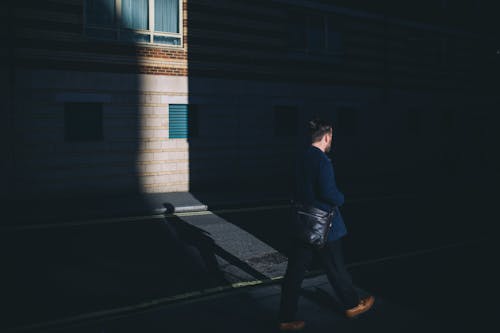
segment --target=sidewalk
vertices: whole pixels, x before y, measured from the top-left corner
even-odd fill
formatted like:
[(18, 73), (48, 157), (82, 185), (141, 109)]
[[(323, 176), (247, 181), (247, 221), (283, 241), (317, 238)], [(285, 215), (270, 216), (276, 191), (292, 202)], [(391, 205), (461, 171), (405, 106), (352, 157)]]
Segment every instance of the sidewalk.
[[(129, 194), (99, 195), (56, 197), (41, 196), (35, 199), (6, 199), (0, 200), (0, 207), (2, 214), (0, 221), (0, 227), (31, 225), (47, 223), (53, 224), (95, 219), (101, 219), (173, 213), (188, 212), (233, 208), (252, 207), (268, 205), (288, 205), (292, 199), (292, 193), (278, 189), (270, 191), (262, 190), (220, 191), (215, 188), (201, 192), (180, 192)], [(484, 184), (469, 185), (443, 182), (433, 186), (430, 192), (428, 188), (403, 184), (398, 186), (363, 182), (346, 184), (345, 189), (341, 188), (345, 195), (347, 204), (354, 201), (384, 197), (415, 196), (419, 193), (426, 197), (457, 196), (459, 200), (463, 200), (459, 194), (467, 190), (473, 193)], [(493, 192), (489, 195), (480, 190), (481, 198), (492, 198), (498, 196), (497, 192)], [(466, 201), (474, 201), (477, 197), (473, 196)]]
[(8, 226), (31, 225), (45, 223), (64, 223), (83, 220), (138, 216), (172, 213), (189, 212), (226, 208), (257, 206), (261, 205), (286, 204), (290, 202), (290, 196), (286, 193), (255, 193), (251, 192), (235, 193), (205, 192), (194, 194), (190, 192), (172, 192), (170, 193), (150, 193), (126, 195), (93, 196), (81, 197), (53, 198), (40, 198), (40, 200), (10, 200), (1, 203), (3, 215), (9, 217), (1, 219), (1, 226)]
[[(70, 333), (118, 332), (122, 333), (155, 332), (253, 332), (278, 332), (276, 328), (280, 297), (280, 288), (277, 284), (240, 289), (167, 305), (115, 318), (86, 323), (75, 324), (64, 327), (42, 330), (38, 332), (55, 333)], [(355, 320), (346, 319), (332, 301), (328, 282), (324, 275), (304, 280), (302, 296), (299, 303), (300, 317), (307, 321), (305, 332), (399, 332), (446, 332), (440, 322), (407, 308), (388, 302), (382, 298), (378, 298), (373, 308)]]
[[(498, 245), (491, 243), (481, 243), (473, 245), (445, 250), (417, 256), (349, 267), (354, 280), (363, 290), (359, 290), (360, 295), (373, 294), (377, 299), (372, 309), (355, 320), (346, 320), (335, 301), (329, 283), (324, 275), (307, 278), (303, 282), (297, 317), (306, 321), (306, 332), (333, 332), (337, 333), (378, 332), (410, 333), (461, 332), (485, 332), (496, 324), (496, 298), (487, 296), (498, 290), (498, 273), (492, 265), (488, 265), (494, 258)], [(157, 303), (145, 308), (89, 320), (33, 330), (33, 332), (58, 333), (108, 333), (191, 332), (277, 332), (276, 327), (281, 292), (279, 280), (270, 283), (226, 290), (172, 302)], [(471, 265), (468, 271), (463, 270), (464, 259)]]
[[(34, 229), (27, 232), (5, 232), (1, 241), (4, 267), (3, 278), (11, 276), (10, 283), (3, 283), (3, 305), (8, 306), (4, 321), (13, 320), (9, 328), (97, 311), (106, 311), (125, 307), (126, 311), (116, 311), (99, 320), (86, 321), (77, 327), (59, 326), (46, 332), (183, 332), (216, 331), (269, 332), (274, 330), (279, 301), (279, 287), (275, 284), (236, 289), (232, 292), (222, 291), (216, 294), (173, 303), (158, 301), (157, 297), (166, 297), (206, 289), (195, 284), (207, 276), (191, 267), (190, 253), (195, 250), (202, 254), (209, 271), (216, 273), (232, 273), (234, 268), (251, 275), (238, 275), (239, 282), (249, 282), (282, 276), (285, 262), (269, 255), (269, 248), (275, 252), (281, 248), (281, 226), (288, 222), (278, 208), (273, 211), (206, 214), (182, 217), (172, 216), (166, 224), (163, 218), (144, 223), (103, 224), (96, 228), (70, 228)], [(327, 294), (330, 290), (323, 276), (305, 280), (300, 316), (307, 320), (310, 332), (359, 332), (368, 330), (376, 332), (459, 332), (465, 319), (473, 332), (495, 318), (496, 298), (490, 297), (499, 280), (494, 272), (498, 247), (495, 242), (483, 242), (479, 246), (435, 252), (425, 252), (420, 256), (400, 257), (405, 248), (426, 249), (432, 244), (445, 244), (465, 233), (470, 237), (469, 229), (463, 228), (472, 217), (483, 223), (482, 232), (492, 223), (484, 217), (490, 212), (484, 209), (456, 210), (455, 200), (442, 209), (442, 215), (431, 214), (432, 233), (419, 225), (433, 208), (427, 203), (426, 210), (415, 210), (419, 203), (402, 204), (401, 200), (388, 200), (383, 206), (391, 206), (392, 216), (378, 201), (360, 202), (345, 207), (351, 222), (351, 230), (356, 237), (346, 253), (352, 258), (357, 258), (357, 264), (349, 267), (358, 286), (378, 297), (375, 309), (358, 321), (346, 321), (332, 307)], [(177, 200), (193, 198), (186, 193), (169, 194), (169, 201)], [(168, 226), (179, 227), (180, 240), (170, 234)], [(174, 293), (165, 292), (177, 286), (190, 288)], [(151, 302), (150, 306), (136, 308), (142, 302)], [(157, 195), (158, 203), (167, 198)], [(14, 291), (12, 297), (6, 297), (9, 291)], [(373, 216), (385, 216), (373, 221)], [(40, 328), (30, 332), (44, 332)]]
[[(54, 224), (96, 219), (102, 219), (154, 215), (158, 214), (190, 212), (223, 209), (253, 207), (275, 205), (289, 205), (292, 201), (292, 193), (280, 191), (239, 191), (223, 192), (214, 190), (202, 192), (178, 192), (108, 195), (100, 195), (73, 197), (40, 197), (35, 200), (31, 199), (23, 200), (17, 199), (0, 201), (0, 208), (4, 218), (0, 219), (0, 227), (6, 227), (42, 224), (47, 223)], [(351, 191), (345, 192), (347, 203), (357, 200), (382, 196), (392, 196), (409, 195), (409, 193), (398, 192), (396, 193), (380, 191), (366, 192), (350, 189)]]

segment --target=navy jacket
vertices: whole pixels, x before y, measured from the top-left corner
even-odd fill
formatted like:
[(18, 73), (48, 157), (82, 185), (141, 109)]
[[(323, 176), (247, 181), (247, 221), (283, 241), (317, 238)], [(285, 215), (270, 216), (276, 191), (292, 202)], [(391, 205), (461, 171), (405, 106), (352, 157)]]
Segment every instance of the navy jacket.
[(331, 230), (328, 236), (328, 241), (334, 241), (344, 236), (347, 232), (343, 219), (338, 208), (344, 204), (344, 196), (338, 189), (336, 185), (333, 166), (325, 153), (318, 148), (311, 145), (302, 154), (297, 161), (296, 178), (296, 185), (294, 197), (295, 202), (316, 207), (329, 212), (335, 206), (335, 212)]

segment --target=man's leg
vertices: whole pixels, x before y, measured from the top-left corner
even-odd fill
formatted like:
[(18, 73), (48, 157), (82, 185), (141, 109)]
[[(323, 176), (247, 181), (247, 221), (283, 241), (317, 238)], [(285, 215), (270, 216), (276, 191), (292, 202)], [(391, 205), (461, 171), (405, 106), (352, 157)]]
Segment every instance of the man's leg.
[(338, 296), (345, 310), (350, 309), (358, 305), (360, 301), (359, 296), (352, 283), (351, 278), (345, 267), (342, 252), (340, 240), (338, 240), (327, 244), (324, 248), (319, 250), (319, 256), (325, 270), (330, 283), (332, 287)]
[(294, 245), (291, 256), (288, 261), (287, 268), (282, 286), (280, 310), (280, 322), (291, 322), (297, 319), (295, 317), (296, 315), (301, 285), (305, 275), (306, 270), (312, 259), (313, 253), (312, 248), (297, 241)]
[(328, 248), (332, 258), (332, 263), (336, 271), (343, 276), (346, 281), (352, 285), (353, 285), (352, 279), (350, 274), (347, 270), (344, 261), (344, 257), (342, 243), (341, 239), (340, 239), (333, 242), (329, 243)]

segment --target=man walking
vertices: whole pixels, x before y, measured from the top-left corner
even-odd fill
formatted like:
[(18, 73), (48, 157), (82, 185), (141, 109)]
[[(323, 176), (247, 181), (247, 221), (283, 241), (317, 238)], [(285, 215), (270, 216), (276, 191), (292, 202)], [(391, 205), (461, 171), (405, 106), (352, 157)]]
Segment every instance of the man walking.
[(335, 210), (332, 227), (328, 235), (328, 241), (324, 248), (315, 248), (296, 239), (290, 256), (282, 288), (279, 329), (283, 331), (300, 330), (305, 326), (305, 322), (296, 318), (297, 308), (301, 285), (307, 269), (313, 258), (313, 254), (317, 254), (331, 284), (344, 308), (346, 317), (353, 318), (370, 309), (374, 302), (375, 297), (371, 296), (361, 299), (354, 287), (349, 274), (344, 265), (341, 249), (341, 239), (347, 232), (338, 207), (344, 203), (344, 196), (336, 187), (333, 167), (326, 154), (331, 148), (333, 131), (331, 125), (320, 119), (316, 119), (309, 122), (311, 145), (306, 149), (298, 160), (296, 177), (295, 202), (302, 205), (312, 206), (325, 211)]

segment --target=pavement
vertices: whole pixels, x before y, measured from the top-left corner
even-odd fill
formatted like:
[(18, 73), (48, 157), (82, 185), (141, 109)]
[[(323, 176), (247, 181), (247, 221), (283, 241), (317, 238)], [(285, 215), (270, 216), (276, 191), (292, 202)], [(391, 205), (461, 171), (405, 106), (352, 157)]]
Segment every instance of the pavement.
[[(55, 224), (63, 224), (78, 221), (140, 216), (171, 213), (178, 213), (237, 208), (276, 205), (288, 205), (292, 200), (292, 193), (279, 189), (262, 191), (253, 189), (245, 190), (229, 190), (221, 191), (211, 188), (207, 190), (192, 192), (140, 193), (90, 195), (49, 196), (41, 194), (17, 198), (0, 198), (0, 208), (5, 218), (0, 219), (0, 227), (16, 227), (28, 225)], [(368, 198), (409, 196), (414, 194), (403, 189), (395, 191), (391, 188), (385, 188), (379, 184), (369, 184), (363, 183), (362, 185), (350, 184), (349, 189), (345, 194), (348, 201), (364, 200)]]
[[(104, 332), (246, 332), (277, 332), (276, 312), (279, 307), (280, 289), (278, 285), (270, 285), (250, 288), (198, 298), (194, 301), (186, 301), (160, 307), (142, 312), (85, 324), (75, 324), (63, 328), (48, 330), (40, 332), (73, 332), (77, 333)], [(438, 323), (430, 318), (426, 318), (411, 310), (395, 306), (384, 300), (378, 300), (373, 309), (358, 319), (354, 320), (345, 319), (342, 314), (329, 304), (328, 283), (323, 276), (307, 279), (303, 285), (303, 296), (300, 301), (300, 314), (306, 321), (306, 332), (360, 332), (367, 329), (377, 332), (420, 332), (424, 329), (429, 332), (440, 332)], [(398, 316), (397, 320), (392, 320), (391, 315)]]
[[(371, 290), (359, 289), (361, 295), (374, 294), (377, 301), (372, 309), (355, 320), (346, 319), (339, 309), (325, 275), (313, 275), (304, 280), (299, 306), (299, 318), (306, 321), (306, 332), (480, 332), (490, 330), (495, 323), (496, 301), (491, 299), (477, 307), (477, 302), (487, 300), (486, 296), (498, 277), (482, 259), (475, 262), (469, 262), (470, 271), (460, 275), (456, 274), (463, 271), (463, 262), (492, 249), (491, 244), (477, 243), (412, 257), (396, 258), (377, 263), (349, 266), (354, 280), (366, 284)], [(100, 312), (88, 317), (82, 316), (63, 321), (48, 323), (5, 332), (84, 333), (177, 332), (277, 332), (277, 312), (279, 308), (280, 293), (279, 280), (248, 286), (235, 287), (197, 293), (187, 298), (148, 304), (111, 313)], [(433, 277), (424, 277), (432, 272)], [(461, 295), (456, 295), (458, 287)]]
[[(59, 201), (41, 200), (23, 208), (21, 202), (11, 203), (10, 210), (17, 213), (14, 217), (2, 220), (0, 239), (3, 266), (2, 301), (5, 316), (0, 322), (1, 332), (178, 332), (221, 331), (266, 332), (275, 330), (280, 290), (279, 285), (286, 266), (286, 245), (283, 241), (284, 212), (290, 199), (280, 193), (269, 193), (264, 197), (249, 193), (236, 195), (220, 194), (165, 193), (136, 197), (130, 196), (82, 199), (67, 198)], [(432, 200), (427, 198), (423, 210), (414, 197), (359, 197), (349, 200), (344, 208), (353, 238), (347, 245), (348, 267), (361, 292), (377, 296), (375, 308), (357, 321), (346, 320), (338, 311), (324, 275), (313, 266), (310, 276), (305, 280), (299, 314), (308, 321), (307, 332), (359, 332), (368, 330), (386, 332), (459, 332), (481, 331), (493, 323), (498, 276), (494, 269), (498, 247), (491, 237), (495, 198), (471, 200), (456, 210), (459, 194), (442, 197), (438, 192)], [(475, 233), (470, 231), (470, 221), (474, 221)]]

